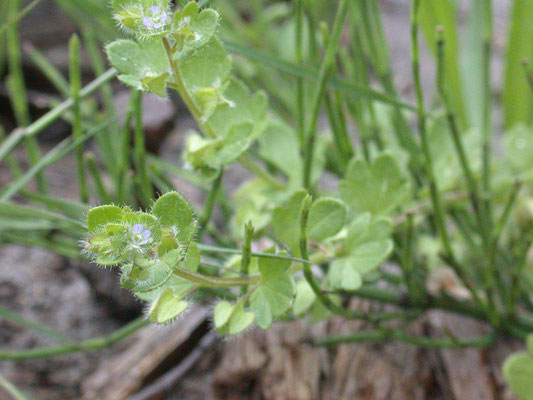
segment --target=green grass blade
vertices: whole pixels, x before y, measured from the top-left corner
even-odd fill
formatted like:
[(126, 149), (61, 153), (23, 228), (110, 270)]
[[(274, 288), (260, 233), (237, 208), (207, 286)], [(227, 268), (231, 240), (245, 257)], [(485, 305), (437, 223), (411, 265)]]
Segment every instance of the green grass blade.
[(77, 220), (51, 211), (43, 210), (33, 207), (7, 202), (0, 202), (0, 216), (4, 217), (4, 221), (8, 219), (14, 220), (17, 219), (21, 221), (25, 219), (27, 220), (34, 221), (40, 219), (44, 221), (57, 224), (61, 224), (67, 227), (71, 230), (84, 230), (85, 228), (84, 224), (81, 219)]
[(522, 122), (527, 123), (531, 121), (532, 114), (531, 113), (533, 97), (530, 90), (524, 70), (520, 62), (525, 59), (531, 61), (533, 56), (533, 17), (533, 0), (515, 0), (512, 7), (506, 57), (505, 61), (504, 84), (502, 98), (505, 125), (506, 129), (511, 127), (518, 122)]
[[(26, 137), (31, 137), (36, 135), (60, 117), (73, 106), (73, 102), (72, 98), (69, 98), (56, 107), (52, 109), (30, 125), (24, 128), (18, 128), (10, 133), (6, 139), (0, 145), (0, 162)], [(102, 75), (97, 78), (80, 91), (80, 98), (84, 98), (92, 94), (103, 85), (115, 77), (117, 72), (114, 68), (108, 70)]]
[[(31, 123), (26, 91), (26, 87), (22, 67), (22, 58), (20, 48), (20, 35), (17, 23), (13, 23), (7, 31), (7, 42), (8, 54), (9, 74), (6, 80), (6, 86), (8, 90), (10, 100), (18, 126), (27, 126)], [(25, 140), (26, 153), (30, 164), (35, 165), (39, 159), (40, 155), (40, 151), (39, 146), (35, 138), (27, 137)], [(20, 4), (20, 0), (11, 0), (9, 3), (8, 14), (10, 18), (16, 20)], [(39, 191), (46, 192), (46, 183), (43, 175), (39, 174), (37, 177)]]
[(65, 97), (69, 97), (70, 94), (69, 85), (67, 81), (60, 71), (48, 60), (44, 54), (43, 54), (32, 45), (29, 43), (24, 45), (25, 52), (30, 58), (35, 65), (46, 77), (50, 81), (57, 91)]
[(73, 240), (71, 235), (68, 237), (63, 235), (59, 236), (59, 235), (51, 237), (48, 232), (44, 235), (39, 235), (28, 232), (17, 233), (13, 232), (6, 232), (0, 231), (0, 238), (7, 241), (20, 244), (29, 247), (37, 247), (53, 251), (62, 256), (72, 259), (84, 259), (80, 254), (80, 250), (78, 242), (81, 236)]
[[(301, 67), (292, 63), (283, 60), (275, 56), (237, 44), (237, 43), (225, 41), (224, 44), (228, 50), (254, 61), (286, 73), (295, 77), (299, 77), (311, 81), (316, 81), (319, 73), (317, 69)], [(338, 77), (331, 77), (327, 79), (326, 87), (330, 89), (334, 89), (351, 96), (363, 97), (388, 104), (411, 111), (416, 112), (416, 107), (376, 91), (370, 88), (356, 85)]]
[(31, 398), (18, 389), (15, 385), (4, 377), (5, 376), (0, 375), (0, 389), (9, 394), (13, 399), (18, 400), (31, 400)]
[(451, 0), (443, 0), (439, 1), (429, 0), (423, 0), (421, 3), (421, 25), (429, 47), (436, 55), (436, 30), (440, 25), (444, 30), (444, 38), (446, 45), (446, 63), (445, 68), (447, 76), (446, 88), (449, 93), (451, 106), (456, 114), (462, 127), (468, 126), (469, 122), (465, 104), (459, 65), (459, 33), (457, 23), (457, 15), (455, 1)]
[(484, 115), (484, 98), (485, 88), (484, 76), (481, 72), (484, 68), (484, 56), (486, 53), (484, 49), (485, 29), (490, 17), (486, 5), (487, 0), (473, 0), (470, 10), (469, 16), (467, 33), (465, 43), (465, 54), (463, 60), (463, 72), (465, 93), (468, 93), (468, 101), (466, 104), (470, 118), (471, 127), (482, 128)]
[(92, 137), (102, 132), (102, 130), (114, 120), (115, 120), (119, 117), (117, 116), (94, 127), (85, 134), (75, 140), (71, 137), (64, 140), (57, 145), (45, 155), (23, 176), (15, 181), (4, 191), (0, 197), (0, 201), (7, 201), (15, 194), (25, 187), (29, 183), (33, 177), (52, 164), (70, 152), (76, 149)]

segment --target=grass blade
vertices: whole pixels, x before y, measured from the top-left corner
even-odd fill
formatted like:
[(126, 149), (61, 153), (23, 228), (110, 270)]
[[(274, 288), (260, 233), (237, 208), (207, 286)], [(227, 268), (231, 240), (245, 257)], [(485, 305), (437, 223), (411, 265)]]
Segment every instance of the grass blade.
[(504, 85), (502, 96), (503, 109), (504, 113), (505, 127), (509, 128), (518, 122), (522, 122), (527, 123), (531, 121), (531, 112), (533, 99), (524, 70), (521, 64), (522, 60), (531, 60), (533, 53), (533, 25), (531, 22), (533, 19), (533, 0), (515, 0), (512, 7), (506, 58), (505, 62)]

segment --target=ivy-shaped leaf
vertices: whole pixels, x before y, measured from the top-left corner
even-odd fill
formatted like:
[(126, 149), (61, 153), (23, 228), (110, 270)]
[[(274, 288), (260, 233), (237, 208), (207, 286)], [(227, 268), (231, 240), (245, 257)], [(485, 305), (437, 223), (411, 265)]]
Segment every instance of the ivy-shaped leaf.
[(293, 305), (293, 312), (295, 316), (300, 316), (306, 313), (311, 307), (316, 300), (316, 296), (311, 287), (306, 280), (300, 280), (296, 285), (296, 294)]
[(344, 225), (346, 217), (346, 208), (343, 202), (337, 199), (331, 198), (321, 198), (314, 202), (310, 210), (308, 225), (308, 238), (313, 241), (320, 242), (338, 233)]
[[(303, 186), (303, 173), (304, 161), (299, 151), (299, 142), (295, 130), (284, 122), (279, 120), (275, 120), (269, 122), (264, 132), (259, 139), (260, 146), (259, 151), (261, 157), (276, 166), (281, 172), (287, 176), (289, 188), (294, 190)], [(326, 159), (326, 142), (323, 140), (324, 136), (317, 136), (316, 151), (311, 171), (311, 182), (316, 183), (322, 175)]]
[(358, 158), (353, 160), (350, 164), (346, 173), (345, 179), (339, 184), (339, 191), (343, 200), (357, 213), (369, 212), (374, 215), (388, 215), (406, 199), (409, 193), (409, 186), (394, 158), (390, 155), (386, 153), (382, 153), (375, 158), (370, 165), (365, 161)]
[(178, 295), (177, 297), (171, 289), (167, 289), (162, 293), (152, 305), (148, 314), (151, 322), (162, 324), (166, 324), (171, 322), (177, 318), (182, 313), (188, 308), (188, 302), (183, 300)]
[(191, 53), (177, 53), (177, 60), (182, 76), (185, 85), (189, 92), (194, 93), (199, 89), (208, 88), (222, 88), (224, 82), (228, 80), (231, 70), (231, 60), (227, 54), (220, 40), (215, 37), (210, 40), (209, 43)]
[(160, 41), (155, 41), (137, 42), (130, 40), (118, 40), (106, 46), (106, 52), (111, 64), (115, 67), (120, 74), (118, 77), (122, 82), (138, 90), (150, 91), (161, 97), (166, 97), (166, 83), (167, 79), (170, 75), (170, 66), (164, 49)]
[(285, 204), (279, 206), (274, 209), (272, 217), (272, 224), (274, 231), (281, 241), (287, 245), (296, 256), (300, 255), (299, 243), (300, 239), (300, 214), (303, 200), (308, 193), (304, 190), (299, 190), (288, 199)]
[(183, 41), (182, 51), (186, 51), (204, 46), (205, 44), (209, 42), (216, 32), (219, 21), (219, 15), (214, 9), (205, 9), (199, 13), (199, 8), (196, 2), (192, 1), (184, 6), (182, 10), (175, 13), (173, 25), (173, 37), (179, 42)]
[(106, 205), (93, 208), (88, 212), (87, 219), (87, 228), (90, 233), (96, 233), (101, 226), (104, 225), (117, 222), (121, 222), (123, 215), (122, 209), (116, 206), (109, 205)]
[(254, 312), (256, 322), (262, 329), (266, 329), (271, 325), (274, 318), (282, 316), (291, 306), (295, 295), (295, 288), (292, 276), (288, 271), (291, 261), (272, 258), (262, 258), (258, 260), (258, 265), (261, 276), (261, 281), (250, 297), (250, 310)]
[(170, 192), (158, 198), (152, 208), (152, 212), (158, 219), (161, 225), (166, 226), (175, 226), (181, 228), (185, 228), (189, 227), (193, 220), (192, 210), (186, 200), (178, 192)]
[(239, 124), (234, 125), (225, 137), (217, 139), (205, 139), (197, 135), (193, 135), (188, 139), (185, 159), (190, 165), (203, 172), (204, 176), (209, 177), (214, 177), (222, 166), (230, 164), (239, 158), (247, 149), (250, 146), (252, 139), (251, 133), (254, 127), (250, 121), (246, 121)]
[(214, 313), (214, 324), (218, 333), (222, 334), (235, 335), (245, 330), (253, 323), (255, 316), (252, 312), (245, 311), (242, 302), (234, 305), (226, 301), (222, 301), (215, 306)]

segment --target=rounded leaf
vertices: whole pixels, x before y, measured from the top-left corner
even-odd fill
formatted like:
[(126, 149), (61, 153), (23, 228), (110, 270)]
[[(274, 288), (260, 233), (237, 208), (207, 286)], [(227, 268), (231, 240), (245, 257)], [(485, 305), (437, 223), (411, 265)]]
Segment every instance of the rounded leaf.
[(344, 225), (346, 217), (346, 208), (343, 202), (337, 199), (331, 198), (322, 198), (313, 203), (309, 214), (308, 231), (308, 238), (314, 241), (320, 242), (338, 233)]
[(112, 223), (120, 222), (122, 218), (122, 211), (119, 207), (110, 205), (106, 205), (93, 208), (88, 212), (87, 217), (87, 228), (90, 233), (95, 233), (100, 226)]
[(160, 324), (165, 324), (170, 322), (187, 309), (188, 305), (188, 301), (184, 301), (179, 297), (174, 295), (172, 289), (168, 289), (163, 292), (153, 304), (149, 313), (149, 317), (151, 321)]
[(193, 219), (192, 211), (186, 200), (177, 192), (170, 192), (160, 197), (155, 203), (152, 208), (152, 212), (158, 219), (161, 225), (166, 226), (177, 226), (181, 228), (187, 227), (192, 223)]
[(533, 400), (533, 357), (527, 353), (517, 353), (510, 356), (505, 362), (503, 368), (503, 374), (511, 389), (516, 396), (522, 400)]

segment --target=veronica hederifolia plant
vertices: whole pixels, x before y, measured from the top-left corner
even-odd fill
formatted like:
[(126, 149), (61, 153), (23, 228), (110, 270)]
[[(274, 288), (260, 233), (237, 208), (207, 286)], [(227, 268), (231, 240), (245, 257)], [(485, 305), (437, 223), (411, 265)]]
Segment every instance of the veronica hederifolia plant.
[(231, 75), (231, 61), (216, 34), (219, 16), (215, 10), (207, 9), (200, 11), (196, 2), (190, 2), (180, 10), (171, 11), (168, 1), (143, 0), (131, 2), (113, 1), (116, 21), (136, 40), (118, 40), (108, 45), (106, 49), (110, 62), (120, 72), (119, 79), (126, 84), (138, 90), (152, 93), (165, 99), (169, 89), (176, 90), (198, 123), (202, 135), (193, 135), (188, 139), (184, 159), (192, 168), (206, 177), (214, 179), (224, 166), (237, 160), (265, 129), (267, 100), (262, 92), (252, 94), (242, 82)]

